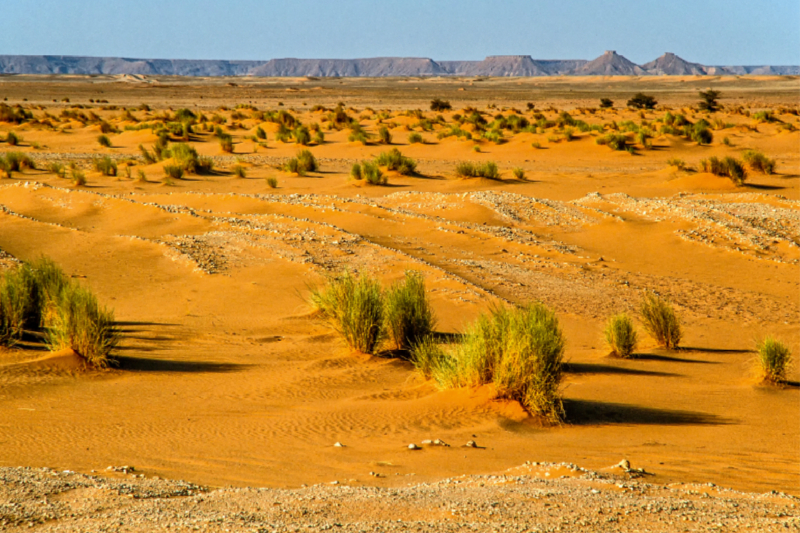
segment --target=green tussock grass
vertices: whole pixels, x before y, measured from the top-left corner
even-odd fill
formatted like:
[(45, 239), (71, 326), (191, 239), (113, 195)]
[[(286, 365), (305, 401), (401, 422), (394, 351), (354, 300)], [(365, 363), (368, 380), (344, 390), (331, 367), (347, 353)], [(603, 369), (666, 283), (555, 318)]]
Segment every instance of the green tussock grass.
[(666, 300), (661, 298), (654, 293), (647, 291), (644, 295), (639, 309), (641, 320), (646, 331), (661, 345), (668, 349), (674, 349), (678, 347), (683, 335), (679, 318), (671, 304)]
[(98, 144), (103, 147), (111, 147), (112, 144), (109, 137), (104, 134), (102, 134), (97, 137)]
[(388, 151), (382, 152), (375, 157), (375, 161), (379, 166), (386, 167), (387, 170), (391, 171), (395, 171), (402, 175), (411, 175), (415, 173), (417, 164), (415, 160), (405, 156), (396, 147)]
[(496, 163), (492, 162), (479, 163), (467, 162), (460, 162), (456, 164), (455, 175), (461, 178), (471, 178), (480, 177), (490, 179), (499, 179), (499, 172)]
[(104, 175), (109, 176), (116, 176), (118, 172), (118, 166), (110, 157), (106, 156), (102, 158), (98, 158), (93, 160), (93, 165), (94, 169)]
[(744, 161), (751, 170), (769, 175), (774, 173), (776, 164), (774, 159), (770, 159), (760, 152), (753, 150), (746, 150), (742, 155)]
[(381, 170), (378, 164), (370, 161), (363, 161), (360, 163), (354, 163), (351, 168), (350, 177), (355, 180), (363, 180), (373, 185), (382, 185), (386, 184), (388, 180)]
[(787, 373), (792, 363), (792, 355), (789, 349), (785, 344), (771, 336), (768, 335), (761, 341), (757, 343), (757, 360), (758, 370), (762, 379), (767, 382), (778, 384), (786, 382)]
[(607, 322), (603, 331), (606, 344), (607, 344), (613, 355), (624, 358), (630, 358), (636, 349), (638, 341), (638, 337), (633, 322), (629, 316), (624, 313), (620, 313), (611, 317)]
[(362, 273), (357, 276), (347, 272), (339, 277), (330, 279), (324, 286), (311, 289), (310, 302), (330, 324), (344, 339), (351, 349), (367, 354), (375, 353), (385, 334), (383, 293), (380, 283), (368, 274)]
[(388, 336), (397, 349), (409, 349), (433, 333), (436, 323), (436, 319), (425, 289), (424, 279), (419, 272), (407, 271), (404, 280), (391, 286), (385, 293), (385, 317)]
[(740, 161), (732, 157), (725, 157), (722, 159), (713, 156), (709, 158), (701, 160), (699, 166), (702, 172), (707, 172), (718, 176), (727, 177), (733, 181), (737, 186), (743, 185), (747, 178), (747, 172), (744, 164)]
[(517, 308), (497, 307), (482, 315), (466, 329), (462, 341), (451, 350), (445, 351), (434, 345), (430, 339), (417, 343), (412, 353), (412, 362), (421, 372), (429, 374), (439, 387), (444, 389), (492, 384), (498, 397), (519, 401), (528, 411), (554, 422), (563, 421), (564, 413), (559, 390), (562, 377), (562, 368), (565, 340), (554, 313), (540, 302)]

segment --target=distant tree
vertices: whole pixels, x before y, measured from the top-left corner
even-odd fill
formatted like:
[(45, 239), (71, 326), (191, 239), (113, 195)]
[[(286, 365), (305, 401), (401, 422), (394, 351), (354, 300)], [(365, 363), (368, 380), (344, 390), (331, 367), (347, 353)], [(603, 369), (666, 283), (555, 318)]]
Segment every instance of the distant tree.
[(613, 106), (613, 102), (611, 99), (607, 98), (601, 98), (600, 101), (600, 108), (612, 108)]
[(654, 109), (657, 104), (656, 100), (653, 96), (642, 93), (638, 93), (627, 102), (627, 106), (638, 109)]
[(706, 91), (700, 91), (699, 94), (701, 101), (699, 104), (699, 110), (705, 110), (711, 112), (717, 111), (720, 107), (718, 101), (722, 92), (710, 89)]
[(528, 102), (527, 105), (527, 109), (530, 113), (531, 112), (535, 109), (535, 104), (531, 103), (533, 102)]
[(431, 102), (430, 107), (431, 110), (436, 112), (449, 110), (453, 108), (452, 107), (449, 101), (445, 101), (438, 98), (434, 98)]

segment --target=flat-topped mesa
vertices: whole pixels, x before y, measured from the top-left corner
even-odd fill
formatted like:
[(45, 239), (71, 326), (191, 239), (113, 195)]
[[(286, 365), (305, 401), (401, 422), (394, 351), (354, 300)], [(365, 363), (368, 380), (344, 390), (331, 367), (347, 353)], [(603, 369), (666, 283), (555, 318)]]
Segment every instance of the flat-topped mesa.
[(703, 65), (689, 62), (670, 52), (667, 52), (658, 58), (641, 66), (644, 69), (649, 73), (656, 75), (707, 75), (706, 69)]

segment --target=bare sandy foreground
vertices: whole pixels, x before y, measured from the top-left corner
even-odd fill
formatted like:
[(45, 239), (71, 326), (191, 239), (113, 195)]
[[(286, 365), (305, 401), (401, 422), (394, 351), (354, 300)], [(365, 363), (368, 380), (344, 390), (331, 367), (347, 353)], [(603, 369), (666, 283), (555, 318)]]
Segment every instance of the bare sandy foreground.
[[(449, 530), (479, 523), (542, 531), (570, 527), (665, 531), (741, 527), (761, 531), (797, 525), (793, 498), (768, 498), (694, 486), (709, 483), (747, 492), (800, 494), (800, 391), (797, 365), (786, 387), (763, 386), (754, 376), (754, 340), (773, 333), (799, 354), (800, 133), (784, 125), (798, 126), (796, 78), (724, 80), (559, 80), (443, 81), (285, 80), (268, 86), (177, 80), (127, 84), (110, 79), (11, 79), (0, 80), (0, 96), (56, 117), (77, 102), (118, 128), (108, 149), (98, 145), (99, 124), (57, 120), (56, 126), (0, 124), (0, 133), (15, 132), (25, 139), (15, 148), (0, 142), (0, 150), (29, 153), (40, 170), (25, 170), (0, 181), (0, 249), (4, 266), (47, 254), (114, 308), (124, 334), (117, 369), (89, 371), (71, 354), (51, 354), (34, 341), (0, 352), (0, 465), (104, 475), (108, 466), (133, 465), (146, 479), (118, 481), (33, 470), (1, 470), (0, 524), (76, 530), (111, 528), (129, 509), (145, 520), (159, 509), (155, 529), (197, 510), (206, 522), (185, 522), (185, 529), (271, 530), (303, 523), (370, 530), (398, 519)], [(566, 425), (549, 427), (512, 402), (495, 401), (489, 389), (439, 391), (402, 360), (353, 354), (310, 312), (308, 287), (345, 268), (373, 273), (388, 285), (410, 268), (424, 273), (443, 333), (455, 333), (493, 303), (540, 300), (555, 309), (567, 335)], [(549, 139), (554, 133), (508, 133), (505, 144), (436, 137), (443, 124), (424, 132), (404, 110), (426, 107), (432, 97), (451, 97), (455, 110), (441, 114), (446, 124), (468, 104), (494, 115), (526, 110), (527, 100), (551, 120), (563, 109), (590, 124), (655, 121), (667, 111), (633, 112), (621, 109), (625, 96), (642, 89), (695, 122), (696, 89), (719, 82), (726, 108), (711, 146), (701, 146), (674, 135), (658, 135), (635, 155), (596, 145), (594, 134), (577, 132), (573, 141)], [(189, 142), (200, 154), (215, 158), (217, 172), (164, 184), (163, 162), (145, 165), (137, 148), (157, 141), (151, 129), (125, 130), (124, 106), (141, 122), (181, 106), (225, 118), (235, 153), (223, 153), (212, 133), (198, 132)], [(673, 300), (687, 330), (680, 351), (664, 351), (644, 334), (635, 360), (610, 358), (601, 338), (602, 323), (615, 311), (635, 312), (644, 288)], [(348, 142), (348, 130), (325, 130), (325, 111), (311, 111), (315, 103), (333, 108), (340, 99), (369, 134), (392, 122), (393, 145), (418, 162), (416, 177), (389, 172), (388, 186), (363, 186), (347, 179), (351, 165), (390, 147)], [(276, 168), (299, 148), (274, 140), (278, 125), (253, 119), (237, 102), (274, 110), (279, 102), (305, 124), (322, 123), (326, 143), (310, 146), (322, 169), (301, 178)], [(667, 165), (675, 157), (695, 168), (707, 156), (740, 156), (745, 149), (757, 149), (778, 162), (775, 175), (752, 173), (743, 188), (722, 177)], [(572, 479), (552, 481), (518, 466), (530, 462), (574, 463), (614, 480)], [(163, 479), (183, 479), (204, 487), (269, 487), (282, 490), (194, 488), (180, 499), (125, 499), (126, 493), (183, 486)], [(456, 179), (453, 170), (458, 161), (496, 161), (502, 180)], [(89, 181), (80, 188), (46, 170), (50, 161), (75, 162)], [(628, 478), (607, 468), (624, 458), (651, 474), (624, 490), (614, 487)], [(683, 521), (682, 504), (743, 521)], [(106, 155), (120, 162), (117, 178), (92, 170), (92, 158)], [(583, 111), (607, 91), (617, 95), (616, 111)], [(757, 123), (734, 107), (751, 112), (774, 108), (778, 122)], [(620, 510), (623, 503), (633, 518), (617, 523), (596, 508)], [(439, 438), (452, 445), (408, 451), (408, 444)], [(265, 147), (251, 138), (259, 126), (267, 132)], [(408, 144), (412, 129), (425, 137), (426, 144)], [(641, 501), (672, 511), (642, 510)], [(252, 522), (232, 523), (239, 514), (255, 517)], [(526, 180), (513, 178), (513, 167), (523, 168)], [(235, 164), (246, 170), (246, 178), (234, 177)], [(148, 530), (144, 522), (119, 528)]]

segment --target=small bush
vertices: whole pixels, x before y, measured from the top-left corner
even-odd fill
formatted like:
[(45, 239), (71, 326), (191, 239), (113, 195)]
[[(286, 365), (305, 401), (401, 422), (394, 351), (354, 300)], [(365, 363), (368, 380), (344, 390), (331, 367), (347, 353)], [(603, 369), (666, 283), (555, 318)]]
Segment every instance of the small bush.
[(294, 130), (293, 135), (297, 144), (305, 146), (311, 142), (311, 136), (309, 131), (307, 127), (303, 126), (299, 126)]
[(181, 166), (177, 165), (164, 165), (163, 169), (164, 171), (165, 177), (171, 180), (182, 179), (184, 174), (184, 170)]
[(621, 313), (610, 318), (606, 324), (604, 331), (605, 340), (613, 355), (620, 357), (627, 358), (631, 357), (635, 350), (637, 345), (637, 334), (633, 323), (630, 317), (626, 313)]
[(56, 162), (49, 164), (48, 168), (49, 172), (54, 174), (61, 178), (66, 178), (66, 169), (64, 165)]
[(263, 140), (267, 140), (267, 135), (264, 129), (259, 126), (256, 130), (256, 135), (257, 139)]
[(109, 176), (116, 176), (118, 172), (118, 166), (110, 157), (106, 156), (99, 159), (94, 159), (93, 162), (94, 169), (104, 175)]
[(79, 187), (87, 185), (87, 181), (84, 173), (76, 168), (71, 169), (71, 180), (74, 186)]
[(114, 324), (114, 315), (112, 311), (100, 305), (92, 292), (76, 284), (69, 284), (61, 291), (52, 318), (48, 320), (46, 328), (46, 341), (51, 350), (71, 349), (80, 355), (92, 366), (103, 368), (108, 366), (110, 362), (109, 355), (119, 342), (119, 333)]
[(465, 178), (469, 178), (480, 177), (490, 179), (499, 179), (499, 172), (496, 163), (492, 162), (481, 163), (465, 162), (459, 162), (456, 166), (455, 172), (458, 177)]
[(351, 168), (351, 178), (357, 180), (364, 180), (373, 185), (383, 185), (387, 183), (387, 178), (382, 172), (379, 165), (377, 163), (366, 161), (361, 162), (363, 163), (355, 163)]
[(512, 171), (515, 178), (519, 180), (525, 180), (525, 173), (523, 169), (519, 167), (515, 167)]
[(396, 171), (402, 175), (410, 175), (415, 173), (416, 169), (416, 161), (403, 155), (398, 149), (394, 148), (387, 152), (382, 152), (375, 157), (375, 162), (379, 165), (385, 167), (390, 171)]
[(315, 158), (310, 150), (300, 150), (296, 155), (297, 160), (300, 167), (304, 172), (314, 172), (319, 170), (319, 166)]
[(713, 140), (713, 133), (704, 122), (699, 122), (694, 125), (691, 131), (690, 137), (692, 141), (696, 142), (701, 145), (704, 144), (710, 144)]
[(233, 168), (233, 174), (238, 178), (245, 178), (246, 176), (246, 172), (245, 168), (241, 165), (235, 165)]
[(6, 142), (11, 146), (16, 146), (23, 141), (22, 137), (17, 135), (13, 132), (9, 132), (6, 137)]
[(407, 271), (404, 280), (393, 285), (385, 294), (385, 316), (388, 335), (397, 349), (410, 349), (432, 334), (436, 324), (436, 319), (425, 291), (425, 280), (419, 272)]
[(345, 340), (352, 349), (367, 354), (374, 354), (385, 334), (384, 323), (384, 296), (379, 281), (364, 273), (355, 276), (346, 271), (341, 277), (331, 279), (322, 287), (312, 289), (310, 300), (312, 304), (331, 325)]
[(613, 107), (613, 102), (611, 99), (607, 98), (601, 98), (599, 107), (603, 109), (608, 109)]
[(676, 167), (677, 169), (682, 170), (686, 168), (686, 165), (684, 161), (678, 158), (671, 158), (667, 160), (667, 164), (670, 166)]
[(305, 171), (300, 163), (296, 157), (287, 160), (280, 168), (286, 172), (298, 174), (300, 176), (305, 176)]
[(266, 178), (266, 182), (269, 188), (273, 188), (271, 189), (277, 188), (278, 184), (277, 178), (273, 177)]
[(701, 99), (700, 103), (698, 104), (698, 108), (709, 112), (713, 112), (717, 111), (720, 107), (718, 101), (721, 95), (720, 91), (710, 89), (706, 91), (700, 91), (699, 95)]
[(414, 132), (408, 135), (408, 141), (411, 145), (416, 143), (420, 144), (424, 144), (424, 140), (421, 134), (417, 133), (418, 132)]
[(772, 383), (778, 384), (786, 382), (787, 372), (790, 367), (792, 358), (789, 348), (784, 344), (771, 336), (767, 336), (762, 341), (757, 344), (757, 360), (760, 373), (763, 380)]
[(640, 314), (645, 330), (660, 344), (668, 349), (672, 349), (677, 348), (682, 337), (682, 333), (679, 319), (670, 303), (651, 292), (646, 292), (640, 306)]
[(143, 169), (139, 169), (137, 172), (137, 182), (142, 183), (148, 182), (147, 181), (146, 173), (142, 170)]
[(449, 355), (435, 342), (432, 336), (428, 336), (423, 338), (413, 346), (412, 345), (410, 360), (414, 367), (418, 371), (427, 379), (432, 378), (435, 371), (439, 371), (448, 364)]
[(431, 101), (430, 108), (431, 110), (437, 112), (444, 111), (453, 109), (449, 101), (446, 101), (439, 98), (435, 98)]
[(387, 145), (391, 144), (392, 140), (392, 136), (389, 130), (386, 126), (382, 126), (378, 131), (378, 135), (381, 143)]
[(317, 130), (314, 135), (313, 140), (315, 144), (320, 145), (324, 144), (325, 140), (325, 136), (323, 132), (321, 130)]
[(739, 161), (731, 157), (726, 157), (721, 160), (714, 156), (700, 161), (700, 167), (701, 171), (711, 173), (718, 176), (728, 177), (738, 186), (743, 185), (747, 177), (744, 165)]
[(219, 140), (220, 148), (223, 152), (228, 153), (233, 153), (234, 149), (233, 144), (233, 139), (231, 135), (223, 133), (223, 134), (219, 135)]
[(751, 170), (767, 174), (773, 174), (775, 167), (775, 160), (767, 158), (766, 156), (759, 152), (754, 150), (748, 150), (743, 153), (744, 162), (748, 165)]
[(98, 136), (97, 140), (101, 147), (111, 147), (111, 142), (108, 136), (103, 134), (102, 134)]
[(627, 136), (623, 134), (610, 133), (606, 135), (597, 138), (595, 142), (599, 145), (604, 145), (616, 151), (625, 151), (629, 145)]
[(654, 109), (657, 104), (656, 100), (653, 96), (644, 94), (640, 92), (635, 95), (627, 102), (627, 106), (637, 109)]
[(753, 114), (752, 117), (756, 122), (760, 123), (765, 122), (769, 123), (778, 121), (774, 115), (772, 110), (763, 110), (765, 111), (760, 111)]

